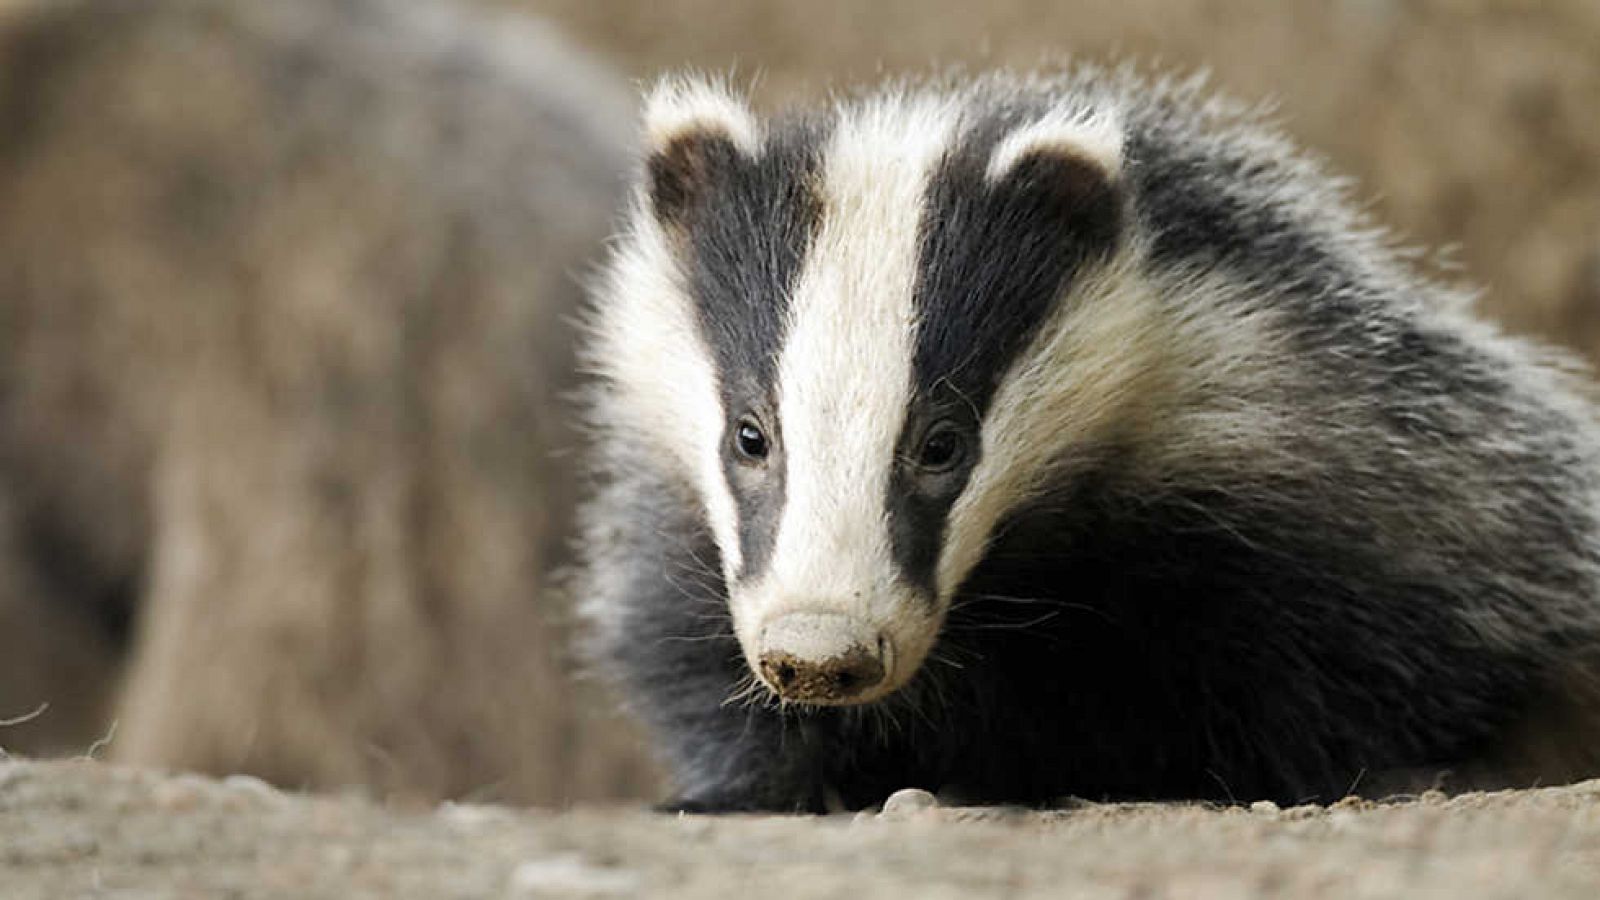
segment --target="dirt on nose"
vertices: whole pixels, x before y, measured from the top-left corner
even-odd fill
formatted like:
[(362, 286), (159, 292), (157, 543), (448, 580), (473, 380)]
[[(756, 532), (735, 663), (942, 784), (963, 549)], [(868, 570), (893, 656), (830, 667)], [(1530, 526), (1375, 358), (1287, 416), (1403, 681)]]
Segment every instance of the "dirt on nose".
[(763, 677), (784, 699), (808, 702), (845, 702), (880, 684), (885, 675), (885, 668), (877, 654), (865, 648), (857, 647), (841, 655), (818, 661), (801, 658), (787, 652), (777, 651), (764, 654), (760, 662)]

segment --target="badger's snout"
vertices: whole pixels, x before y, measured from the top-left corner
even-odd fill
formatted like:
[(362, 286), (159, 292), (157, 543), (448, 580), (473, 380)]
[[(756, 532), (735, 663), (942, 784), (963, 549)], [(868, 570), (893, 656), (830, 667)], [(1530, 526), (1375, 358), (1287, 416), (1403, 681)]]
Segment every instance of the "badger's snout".
[(889, 681), (893, 663), (893, 644), (881, 631), (845, 614), (796, 612), (782, 615), (767, 623), (759, 632), (758, 673), (767, 686), (785, 700), (825, 705), (847, 704), (869, 700), (881, 693), (880, 687)]

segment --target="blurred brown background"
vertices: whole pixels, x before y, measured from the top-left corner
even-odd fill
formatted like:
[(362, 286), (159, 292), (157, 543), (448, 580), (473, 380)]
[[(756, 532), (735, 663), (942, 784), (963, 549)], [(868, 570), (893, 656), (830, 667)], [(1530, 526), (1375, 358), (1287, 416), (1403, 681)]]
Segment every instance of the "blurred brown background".
[[(573, 445), (558, 396), (567, 384), (576, 280), (598, 253), (630, 150), (622, 82), (685, 67), (731, 74), (768, 108), (887, 76), (955, 66), (1039, 66), (1067, 55), (1210, 73), (1216, 87), (1248, 100), (1273, 102), (1286, 129), (1357, 181), (1356, 193), (1445, 277), (1484, 287), (1483, 308), (1514, 330), (1542, 335), (1600, 359), (1600, 2), (1468, 0), (953, 2), (517, 0), (443, 0), (0, 0), (0, 279), (0, 721), (50, 701), (49, 714), (0, 729), (0, 749), (75, 753), (119, 721), (112, 757), (179, 768), (255, 772), (296, 787), (358, 786), (401, 797), (469, 796), (546, 803), (649, 795), (654, 789), (636, 740), (607, 716), (607, 700), (572, 676), (568, 604), (553, 581), (571, 499)], [(575, 39), (577, 53), (515, 23), (535, 13)]]
[(1483, 307), (1517, 330), (1536, 332), (1600, 356), (1600, 4), (1591, 0), (1194, 0), (994, 0), (966, 3), (949, 0), (785, 0), (739, 3), (710, 0), (482, 0), (492, 6), (539, 11), (564, 27), (637, 79), (682, 66), (732, 73), (768, 105), (809, 98), (888, 74), (924, 72), (939, 66), (1032, 66), (1070, 54), (1099, 61), (1133, 59), (1182, 72), (1208, 70), (1216, 86), (1246, 100), (1273, 102), (1288, 132), (1358, 181), (1356, 194), (1411, 243), (1438, 252), (1468, 280), (1488, 289)]

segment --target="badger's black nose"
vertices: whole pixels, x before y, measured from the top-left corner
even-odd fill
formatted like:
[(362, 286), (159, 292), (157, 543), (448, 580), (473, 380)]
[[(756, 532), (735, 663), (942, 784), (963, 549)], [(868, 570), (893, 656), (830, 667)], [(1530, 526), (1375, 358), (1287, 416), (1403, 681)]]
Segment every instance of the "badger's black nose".
[(792, 613), (771, 622), (762, 630), (759, 667), (762, 680), (783, 699), (801, 702), (827, 704), (849, 703), (872, 694), (888, 675), (887, 641), (875, 631), (844, 615), (821, 613)]

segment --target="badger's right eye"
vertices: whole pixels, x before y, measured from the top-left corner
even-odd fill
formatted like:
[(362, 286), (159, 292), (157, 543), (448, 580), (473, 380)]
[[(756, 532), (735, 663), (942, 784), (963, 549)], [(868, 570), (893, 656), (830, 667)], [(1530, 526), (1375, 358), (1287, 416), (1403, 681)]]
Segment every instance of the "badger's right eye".
[(750, 417), (739, 420), (734, 433), (734, 443), (736, 451), (742, 459), (753, 464), (763, 462), (767, 457), (769, 450), (767, 438), (756, 423)]

